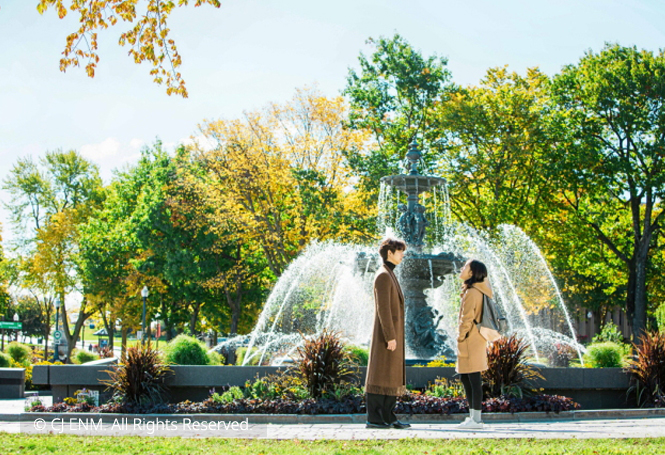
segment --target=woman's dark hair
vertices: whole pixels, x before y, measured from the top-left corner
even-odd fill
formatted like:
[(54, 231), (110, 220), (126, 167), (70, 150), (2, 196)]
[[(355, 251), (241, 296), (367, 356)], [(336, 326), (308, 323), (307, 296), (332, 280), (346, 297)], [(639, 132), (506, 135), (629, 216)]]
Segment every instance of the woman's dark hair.
[(488, 274), (486, 266), (481, 262), (477, 260), (470, 260), (468, 263), (472, 276), (463, 283), (466, 289), (470, 288), (474, 283), (483, 282)]
[(396, 239), (391, 238), (387, 238), (383, 240), (379, 247), (379, 252), (384, 262), (387, 261), (388, 255), (388, 251), (390, 251), (394, 254), (396, 250), (405, 251), (406, 249), (406, 245), (403, 241)]

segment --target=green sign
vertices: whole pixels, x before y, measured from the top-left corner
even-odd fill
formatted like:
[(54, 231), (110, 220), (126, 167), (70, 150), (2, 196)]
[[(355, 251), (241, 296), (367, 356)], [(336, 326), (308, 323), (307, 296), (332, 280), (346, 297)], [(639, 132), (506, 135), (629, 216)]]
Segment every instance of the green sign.
[(54, 340), (59, 341), (62, 337), (62, 332), (60, 331), (55, 331), (53, 334), (53, 336)]
[(22, 322), (14, 322), (0, 321), (0, 329), (23, 330), (22, 329)]

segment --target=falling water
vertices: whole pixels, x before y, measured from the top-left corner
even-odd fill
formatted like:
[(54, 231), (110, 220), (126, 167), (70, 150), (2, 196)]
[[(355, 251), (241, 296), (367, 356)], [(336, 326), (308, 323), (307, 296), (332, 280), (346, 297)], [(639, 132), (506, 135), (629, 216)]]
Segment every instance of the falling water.
[[(381, 262), (375, 246), (365, 247), (328, 242), (311, 244), (289, 265), (275, 285), (249, 338), (244, 365), (257, 358), (261, 364), (269, 360), (274, 364), (280, 364), (294, 354), (303, 339), (301, 335), (312, 336), (326, 329), (337, 331), (351, 344), (368, 345), (374, 314), (372, 272)], [(491, 233), (480, 233), (466, 224), (452, 222), (448, 192), (445, 186), (433, 189), (430, 200), (422, 199), (422, 203), (433, 202), (434, 232), (427, 248), (434, 253), (444, 251), (479, 259), (487, 265), (496, 300), (506, 315), (509, 333), (515, 333), (527, 339), (536, 361), (557, 343), (564, 343), (575, 347), (581, 359), (582, 349), (577, 342), (573, 326), (559, 289), (543, 255), (533, 241), (515, 226), (503, 225)], [(460, 284), (455, 274), (444, 277), (442, 285), (436, 287), (431, 259), (428, 263), (431, 288), (426, 290), (427, 304), (443, 315), (438, 328), (447, 333), (449, 342), (455, 344)], [(393, 235), (398, 217), (397, 206), (400, 202), (401, 192), (382, 182), (380, 190), (377, 228), (383, 235)], [(367, 255), (367, 263), (357, 272), (355, 260), (361, 252)], [(242, 337), (237, 337), (224, 344), (242, 344)]]
[(430, 258), (428, 261), (429, 270), (430, 274), (429, 273), (430, 279), (431, 289), (434, 289), (434, 277), (433, 273), (432, 262)]
[[(520, 283), (520, 286), (531, 289), (533, 293), (538, 293), (541, 301), (541, 307), (545, 305), (545, 309), (554, 308), (561, 311), (566, 324), (557, 324), (556, 318), (549, 311), (545, 311), (540, 325), (551, 324), (550, 328), (545, 329), (549, 334), (549, 338), (560, 342), (561, 333), (567, 329), (567, 336), (574, 341), (576, 336), (570, 315), (563, 299), (558, 285), (539, 247), (518, 227), (511, 225), (501, 225), (497, 228), (499, 243), (503, 248), (497, 245), (497, 249), (505, 256), (504, 262), (508, 263), (511, 258), (516, 264), (512, 268), (526, 270), (531, 273), (523, 273), (522, 276), (529, 278), (531, 282)], [(583, 366), (582, 351), (580, 343), (569, 343), (577, 350), (580, 360)], [(519, 262), (513, 260), (517, 252), (524, 252), (523, 256)], [(543, 333), (538, 339), (543, 339)]]

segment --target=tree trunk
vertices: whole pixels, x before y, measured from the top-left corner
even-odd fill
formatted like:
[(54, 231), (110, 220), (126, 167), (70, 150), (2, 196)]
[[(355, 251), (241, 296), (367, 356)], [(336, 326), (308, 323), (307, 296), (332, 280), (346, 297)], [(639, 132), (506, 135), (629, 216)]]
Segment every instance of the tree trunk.
[[(51, 312), (47, 311), (45, 311), (46, 320), (46, 324), (44, 324), (44, 329), (42, 333), (43, 333), (44, 337), (44, 359), (45, 361), (49, 360), (48, 351), (48, 343), (51, 330), (50, 321)], [(37, 298), (37, 302), (39, 303), (39, 301)]]
[(48, 337), (49, 333), (47, 331), (47, 334), (44, 339), (44, 360), (47, 361), (49, 360), (48, 351)]
[(192, 303), (192, 306), (193, 310), (190, 319), (189, 327), (191, 332), (192, 336), (196, 337), (197, 333), (196, 328), (196, 324), (198, 320), (198, 317), (201, 305), (198, 301), (197, 303)]
[(121, 344), (121, 357), (125, 356), (127, 347), (127, 339), (128, 331), (127, 327), (123, 325), (121, 331), (122, 335)]
[(241, 286), (242, 286), (239, 282), (236, 288), (236, 295), (234, 299), (234, 297), (226, 285), (224, 287), (225, 295), (229, 306), (231, 310), (231, 322), (229, 330), (229, 335), (234, 337), (237, 333), (239, 323), (239, 319), (241, 311), (241, 303), (242, 295)]
[(167, 342), (172, 339), (172, 328), (170, 323), (170, 319), (168, 315), (166, 304), (163, 298), (160, 297), (161, 301), (161, 313), (164, 323), (163, 330), (165, 334), (165, 341)]
[(633, 320), (635, 313), (635, 304), (636, 278), (635, 261), (634, 256), (628, 263), (629, 274), (627, 286), (626, 305), (626, 309), (627, 317)]
[(105, 328), (107, 333), (108, 339), (109, 339), (108, 346), (112, 354), (114, 347), (114, 325), (109, 325), (109, 322), (104, 311), (100, 309), (100, 314)]
[(88, 313), (85, 311), (87, 304), (87, 300), (83, 299), (81, 303), (79, 312), (77, 320), (75, 325), (73, 334), (68, 338), (72, 340), (68, 347), (68, 363), (72, 363), (69, 360), (71, 353), (75, 348), (79, 338), (82, 329), (86, 319), (92, 315), (92, 313)]
[(648, 228), (637, 246), (637, 250), (634, 254), (635, 276), (634, 311), (632, 322), (633, 341), (637, 342), (641, 336), (645, 333), (646, 329), (647, 298), (646, 293), (646, 273), (648, 258), (648, 253), (652, 235), (652, 231)]

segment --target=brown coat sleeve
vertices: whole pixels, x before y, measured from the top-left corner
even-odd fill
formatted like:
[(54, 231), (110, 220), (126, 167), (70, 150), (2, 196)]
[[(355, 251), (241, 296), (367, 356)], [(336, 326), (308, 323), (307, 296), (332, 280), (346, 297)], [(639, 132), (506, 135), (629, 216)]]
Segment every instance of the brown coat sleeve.
[(393, 285), (392, 281), (389, 275), (385, 274), (379, 274), (376, 279), (374, 288), (375, 296), (375, 308), (385, 340), (386, 342), (396, 339), (395, 331), (393, 321), (391, 310), (391, 292)]
[(475, 316), (477, 312), (478, 306), (482, 304), (482, 293), (476, 289), (470, 288), (464, 294), (461, 305), (457, 341), (460, 342), (465, 340), (473, 326)]

